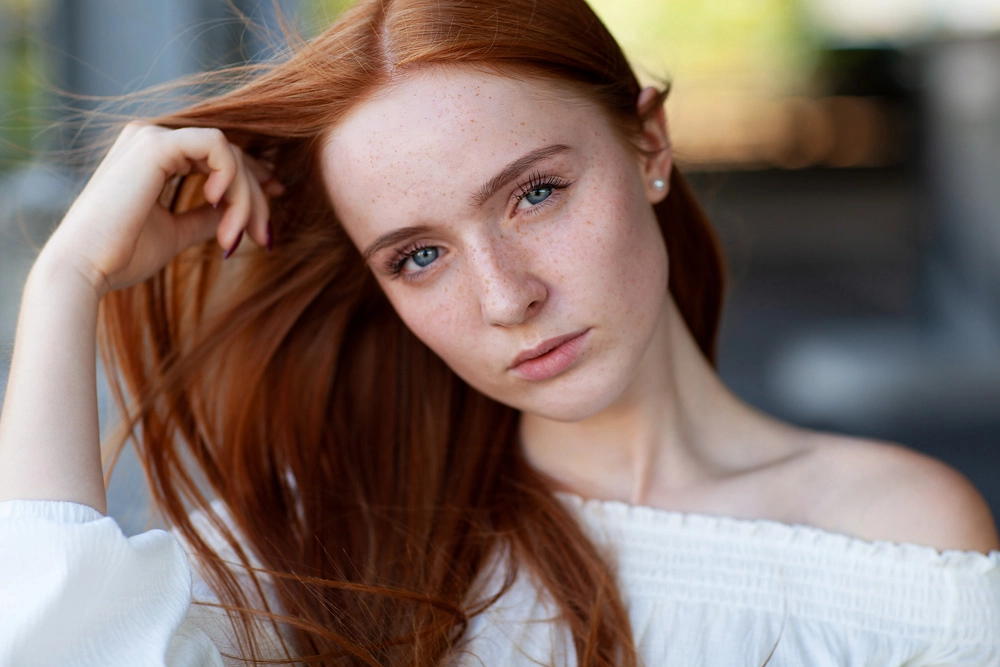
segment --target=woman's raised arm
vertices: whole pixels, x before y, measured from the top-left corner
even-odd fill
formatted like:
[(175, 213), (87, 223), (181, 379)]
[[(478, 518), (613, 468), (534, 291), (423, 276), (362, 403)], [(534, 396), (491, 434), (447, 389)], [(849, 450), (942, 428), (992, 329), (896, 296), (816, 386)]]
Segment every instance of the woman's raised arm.
[[(221, 247), (232, 252), (245, 231), (261, 246), (268, 244), (268, 207), (263, 188), (276, 195), (282, 188), (217, 130), (204, 128), (169, 129), (136, 123), (126, 127), (41, 253), (28, 278), (23, 295), (10, 374), (0, 424), (0, 500), (67, 500), (105, 511), (106, 497), (100, 458), (96, 394), (96, 332), (98, 305), (104, 294), (150, 278), (182, 250), (216, 236)], [(194, 172), (209, 174), (203, 189), (208, 205), (176, 215), (156, 203), (168, 179)]]

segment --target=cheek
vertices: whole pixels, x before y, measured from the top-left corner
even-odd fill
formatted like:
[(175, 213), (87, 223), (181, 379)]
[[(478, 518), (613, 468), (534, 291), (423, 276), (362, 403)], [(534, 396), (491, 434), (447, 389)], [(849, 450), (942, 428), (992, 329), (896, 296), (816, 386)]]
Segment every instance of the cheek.
[(578, 215), (583, 216), (571, 243), (577, 258), (584, 270), (576, 271), (579, 278), (585, 280), (592, 295), (602, 295), (604, 303), (596, 305), (610, 312), (622, 313), (622, 309), (649, 308), (665, 296), (667, 277), (667, 262), (666, 251), (657, 219), (643, 191), (631, 180), (623, 179), (619, 182), (611, 183), (601, 191), (615, 193), (613, 197), (592, 197), (580, 207)]
[(475, 322), (468, 298), (463, 297), (463, 289), (453, 285), (447, 285), (438, 290), (411, 290), (420, 293), (403, 295), (391, 288), (385, 291), (397, 313), (411, 332), (455, 370), (470, 365), (477, 347), (475, 343), (478, 338), (475, 328)]
[(658, 304), (666, 295), (668, 279), (668, 262), (666, 249), (657, 219), (647, 203), (643, 202), (644, 208), (631, 216), (633, 223), (617, 255), (620, 261), (619, 267), (623, 288), (634, 297), (624, 301), (645, 308)]

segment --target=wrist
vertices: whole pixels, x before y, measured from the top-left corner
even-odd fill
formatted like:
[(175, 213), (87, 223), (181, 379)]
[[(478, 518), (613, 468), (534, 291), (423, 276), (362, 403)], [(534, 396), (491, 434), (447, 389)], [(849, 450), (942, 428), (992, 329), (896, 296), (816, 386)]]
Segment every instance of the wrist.
[(43, 248), (31, 270), (28, 280), (30, 284), (42, 286), (42, 289), (70, 294), (78, 298), (92, 299), (96, 304), (109, 291), (106, 277), (77, 256), (62, 251), (54, 238)]
[(105, 278), (95, 270), (86, 267), (78, 266), (80, 262), (59, 253), (49, 245), (42, 250), (31, 269), (25, 288), (25, 297), (29, 292), (42, 291), (51, 297), (65, 296), (81, 303), (91, 302), (96, 306), (107, 291)]

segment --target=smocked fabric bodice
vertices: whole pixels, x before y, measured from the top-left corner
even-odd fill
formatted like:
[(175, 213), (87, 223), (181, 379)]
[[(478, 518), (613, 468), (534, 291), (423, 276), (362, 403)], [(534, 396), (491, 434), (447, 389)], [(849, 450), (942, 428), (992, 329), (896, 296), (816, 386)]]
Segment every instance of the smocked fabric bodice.
[[(809, 527), (674, 512), (559, 494), (614, 566), (642, 661), (649, 667), (664, 665), (830, 666), (973, 665), (1000, 667), (1000, 553), (940, 552), (928, 547), (869, 542)], [(553, 608), (528, 575), (522, 575), (496, 606), (475, 620), (469, 631), (460, 664), (575, 664), (574, 651), (564, 632), (543, 620), (553, 615)]]
[[(942, 553), (926, 547), (867, 542), (807, 527), (678, 513), (561, 495), (616, 571), (641, 663), (647, 667), (834, 667), (1000, 667), (1000, 554)], [(0, 503), (0, 665), (26, 665), (218, 667), (245, 664), (236, 658), (232, 624), (209, 587), (192, 572), (188, 557), (175, 537), (161, 530), (125, 537), (114, 521), (85, 506), (55, 501), (11, 501)], [(547, 596), (523, 567), (514, 583), (494, 605), (473, 619), (459, 646), (447, 662), (451, 666), (576, 665), (573, 647)], [(260, 638), (267, 657), (281, 658), (281, 640), (263, 623)], [(195, 515), (195, 524), (225, 559), (227, 547), (214, 538), (207, 522)], [(493, 573), (502, 581), (504, 558), (497, 557)], [(224, 521), (226, 508), (216, 505)]]

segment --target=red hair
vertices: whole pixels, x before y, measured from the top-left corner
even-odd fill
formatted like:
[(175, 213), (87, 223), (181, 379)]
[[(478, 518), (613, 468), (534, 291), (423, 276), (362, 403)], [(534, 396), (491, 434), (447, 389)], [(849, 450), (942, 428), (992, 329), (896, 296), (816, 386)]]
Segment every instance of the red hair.
[[(289, 628), (294, 659), (325, 664), (436, 665), (458, 646), (467, 620), (492, 602), (478, 587), (492, 558), (507, 553), (508, 583), (518, 568), (527, 568), (548, 592), (573, 640), (580, 665), (636, 665), (637, 659), (626, 611), (616, 588), (614, 573), (540, 475), (527, 465), (517, 444), (517, 412), (472, 390), (405, 328), (338, 223), (322, 183), (318, 155), (324, 134), (366, 96), (409, 69), (430, 65), (469, 65), (512, 76), (525, 73), (572, 85), (629, 138), (642, 126), (636, 107), (640, 86), (614, 39), (583, 0), (361, 0), (309, 44), (230, 91), (153, 121), (166, 126), (217, 126), (248, 153), (268, 158), (288, 192), (271, 205), (275, 252), (243, 252), (224, 266), (211, 243), (184, 253), (147, 283), (108, 295), (102, 306), (102, 349), (160, 511), (189, 541), (240, 634), (241, 652), (255, 658), (254, 624), (268, 618)], [(712, 360), (723, 292), (721, 259), (711, 228), (677, 169), (672, 170), (669, 197), (655, 208), (670, 256), (670, 291), (703, 353)], [(202, 539), (187, 516), (194, 507), (207, 514), (247, 566), (253, 553), (269, 575), (241, 578)], [(280, 609), (268, 610), (257, 593), (265, 580), (272, 582)], [(223, 500), (233, 520), (228, 527), (211, 511), (210, 496)]]

